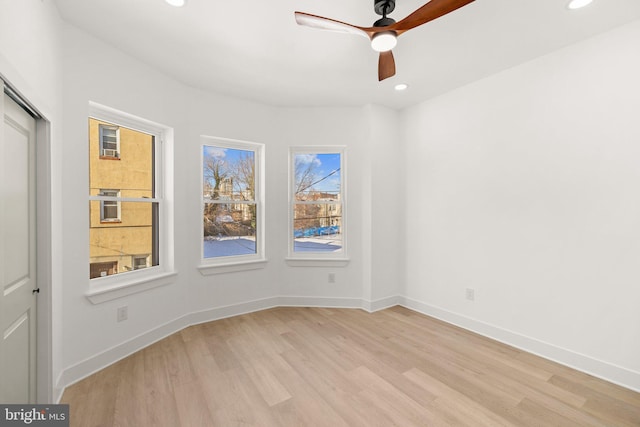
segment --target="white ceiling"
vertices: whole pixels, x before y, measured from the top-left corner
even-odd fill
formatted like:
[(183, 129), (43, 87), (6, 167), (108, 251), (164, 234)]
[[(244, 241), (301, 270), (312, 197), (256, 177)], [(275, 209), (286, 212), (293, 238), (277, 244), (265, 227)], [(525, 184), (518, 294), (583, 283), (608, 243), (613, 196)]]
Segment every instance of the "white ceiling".
[[(450, 14), (401, 35), (394, 51), (397, 75), (382, 82), (377, 82), (377, 55), (362, 37), (316, 30), (296, 25), (293, 11), (301, 11), (368, 27), (379, 17), (373, 11), (373, 0), (189, 0), (184, 8), (173, 8), (161, 0), (55, 0), (62, 18), (190, 86), (278, 106), (361, 105), (372, 103), (395, 108), (403, 108), (545, 54), (630, 21), (640, 18), (640, 0), (596, 0), (584, 9), (571, 11), (566, 8), (568, 0), (478, 0)], [(399, 20), (424, 4), (425, 0), (397, 0), (396, 9), (390, 16)], [(392, 87), (401, 82), (410, 85), (406, 92), (395, 92)]]

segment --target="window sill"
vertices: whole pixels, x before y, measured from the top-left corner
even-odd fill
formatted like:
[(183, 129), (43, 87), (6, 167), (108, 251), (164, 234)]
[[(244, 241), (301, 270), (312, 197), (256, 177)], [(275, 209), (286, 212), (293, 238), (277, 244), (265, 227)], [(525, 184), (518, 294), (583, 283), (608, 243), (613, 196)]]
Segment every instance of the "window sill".
[(294, 267), (345, 267), (349, 264), (350, 260), (349, 258), (332, 258), (334, 259), (326, 258), (295, 258), (289, 257), (284, 259), (288, 265)]
[(242, 261), (220, 264), (205, 264), (198, 266), (198, 269), (203, 276), (207, 276), (211, 275), (237, 272), (265, 268), (267, 263), (267, 259), (258, 259), (260, 260)]
[(98, 304), (155, 288), (169, 284), (178, 272), (173, 272), (167, 272), (141, 278), (125, 280), (116, 284), (100, 287), (97, 286), (85, 294), (86, 298), (93, 304)]

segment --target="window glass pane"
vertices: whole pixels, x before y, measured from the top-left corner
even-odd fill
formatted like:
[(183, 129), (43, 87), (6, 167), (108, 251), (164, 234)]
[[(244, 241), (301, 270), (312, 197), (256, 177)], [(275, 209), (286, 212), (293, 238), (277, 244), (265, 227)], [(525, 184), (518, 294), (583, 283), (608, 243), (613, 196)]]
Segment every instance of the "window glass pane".
[(150, 256), (146, 255), (143, 255), (139, 256), (134, 256), (133, 259), (133, 268), (136, 269), (146, 268), (149, 266), (149, 262)]
[(325, 253), (338, 252), (343, 249), (342, 206), (342, 188), (341, 153), (304, 153), (298, 152), (293, 154), (293, 192), (292, 196), (293, 222), (293, 252), (320, 252)]
[[(117, 201), (109, 200), (103, 200), (102, 205), (101, 221), (119, 221), (119, 204)], [(118, 197), (120, 193), (116, 190), (100, 190), (99, 194), (106, 197)]]
[(294, 252), (334, 252), (342, 249), (342, 211), (341, 204), (305, 204), (294, 204)]
[(203, 200), (204, 204), (203, 221), (203, 257), (207, 259), (231, 256), (253, 255), (257, 254), (256, 236), (257, 232), (257, 207), (255, 199), (256, 177), (256, 151), (220, 146), (204, 145), (203, 150)]
[(256, 212), (256, 205), (252, 203), (204, 203), (203, 248), (204, 259), (209, 258), (256, 254), (256, 233), (257, 229)]
[(339, 200), (341, 180), (341, 157), (340, 153), (323, 153), (315, 154), (306, 153), (302, 154), (296, 154), (294, 158), (294, 193), (296, 201), (335, 200)]
[(253, 151), (210, 146), (203, 146), (203, 199), (210, 200), (251, 201), (255, 201), (255, 155)]
[[(122, 198), (151, 199), (155, 198), (155, 140), (153, 135), (89, 118), (89, 180), (89, 194), (98, 198), (89, 202), (90, 218), (90, 278), (103, 277), (158, 265), (159, 255), (159, 223), (158, 219), (159, 203), (152, 201), (121, 201)], [(104, 150), (118, 150), (117, 156)], [(101, 197), (117, 198), (115, 200), (100, 200)]]
[[(119, 127), (119, 152), (117, 160), (100, 158), (106, 153), (100, 153), (100, 125), (106, 123), (90, 118), (89, 123), (90, 133), (89, 137), (90, 151), (89, 149), (90, 195), (100, 195), (100, 189), (120, 189), (122, 197), (153, 197), (155, 173), (154, 163), (155, 157), (155, 145), (154, 136), (124, 127)], [(117, 149), (118, 144), (114, 144), (113, 149)]]
[(110, 149), (117, 149), (117, 130), (112, 128), (103, 128), (103, 148)]
[(90, 277), (92, 278), (127, 272), (139, 268), (158, 264), (158, 245), (156, 232), (157, 228), (157, 202), (121, 202), (121, 222), (111, 223), (101, 221), (99, 209), (101, 201), (90, 201)]
[(117, 220), (119, 219), (118, 214), (118, 202), (108, 201), (104, 201), (103, 204), (103, 208), (102, 219), (105, 220)]
[(100, 155), (102, 156), (119, 158), (118, 145), (118, 127), (105, 124), (100, 124), (99, 129), (100, 133), (99, 133), (101, 148)]

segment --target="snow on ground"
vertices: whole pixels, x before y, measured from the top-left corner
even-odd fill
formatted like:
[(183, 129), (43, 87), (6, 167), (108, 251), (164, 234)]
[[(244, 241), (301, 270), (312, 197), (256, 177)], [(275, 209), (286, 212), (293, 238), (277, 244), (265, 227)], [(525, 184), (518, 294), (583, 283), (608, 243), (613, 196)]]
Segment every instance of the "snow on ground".
[[(204, 258), (209, 258), (225, 256), (232, 256), (256, 254), (256, 243), (254, 237), (246, 236), (241, 237), (209, 238), (204, 240)], [(331, 240), (315, 238), (303, 238), (294, 240), (294, 252), (332, 252), (340, 250), (342, 248), (340, 240)]]

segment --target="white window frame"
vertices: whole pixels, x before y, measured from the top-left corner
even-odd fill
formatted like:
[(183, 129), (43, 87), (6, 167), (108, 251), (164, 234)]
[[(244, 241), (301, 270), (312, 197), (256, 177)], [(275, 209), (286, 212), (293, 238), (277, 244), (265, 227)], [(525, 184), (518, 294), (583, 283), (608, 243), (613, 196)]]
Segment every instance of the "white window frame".
[[(100, 195), (104, 196), (100, 202), (100, 218), (101, 222), (121, 222), (121, 212), (120, 191), (113, 189), (100, 189)], [(109, 218), (105, 217), (104, 212), (105, 202), (116, 202), (116, 206), (117, 210), (115, 218)], [(117, 194), (115, 196), (105, 195), (104, 192), (115, 193)]]
[[(289, 148), (288, 193), (288, 254), (286, 261), (288, 265), (305, 267), (314, 266), (341, 267), (346, 266), (349, 262), (347, 247), (348, 236), (347, 217), (348, 206), (347, 195), (347, 147), (342, 145), (328, 146), (293, 146)], [(340, 203), (342, 211), (341, 226), (342, 250), (334, 252), (294, 252), (294, 209), (296, 204), (294, 192), (295, 186), (295, 156), (299, 154), (340, 154), (340, 175), (341, 179), (340, 192)]]
[[(200, 224), (199, 242), (200, 246), (200, 264), (198, 268), (201, 274), (208, 275), (264, 268), (267, 261), (265, 253), (265, 213), (264, 190), (265, 174), (264, 157), (265, 145), (260, 143), (202, 135), (201, 139), (200, 154), (200, 200), (201, 200), (198, 220)], [(254, 200), (256, 207), (256, 253), (244, 255), (209, 258), (204, 258), (204, 247), (202, 239), (204, 234), (203, 214), (205, 205), (203, 194), (205, 185), (203, 169), (204, 161), (204, 149), (208, 146), (254, 152), (255, 168), (255, 189)]]
[[(135, 202), (158, 203), (158, 232), (159, 236), (158, 265), (104, 277), (88, 279), (88, 291), (85, 295), (92, 303), (97, 304), (171, 283), (176, 274), (174, 267), (174, 241), (173, 182), (174, 173), (173, 168), (173, 129), (169, 127), (99, 104), (90, 101), (89, 106), (89, 118), (153, 135), (155, 139), (155, 193), (153, 198), (132, 198), (120, 197), (116, 198), (97, 195), (90, 195), (88, 200), (93, 201), (114, 200), (120, 202)], [(87, 262), (89, 257), (87, 253)]]
[[(120, 133), (119, 126), (115, 125), (99, 124), (99, 134), (100, 148), (99, 155), (102, 157), (106, 157), (120, 159)], [(105, 129), (114, 130), (116, 131), (116, 149), (108, 149), (104, 148), (104, 138), (105, 134), (104, 131)], [(108, 150), (112, 150), (113, 153), (106, 154)]]

